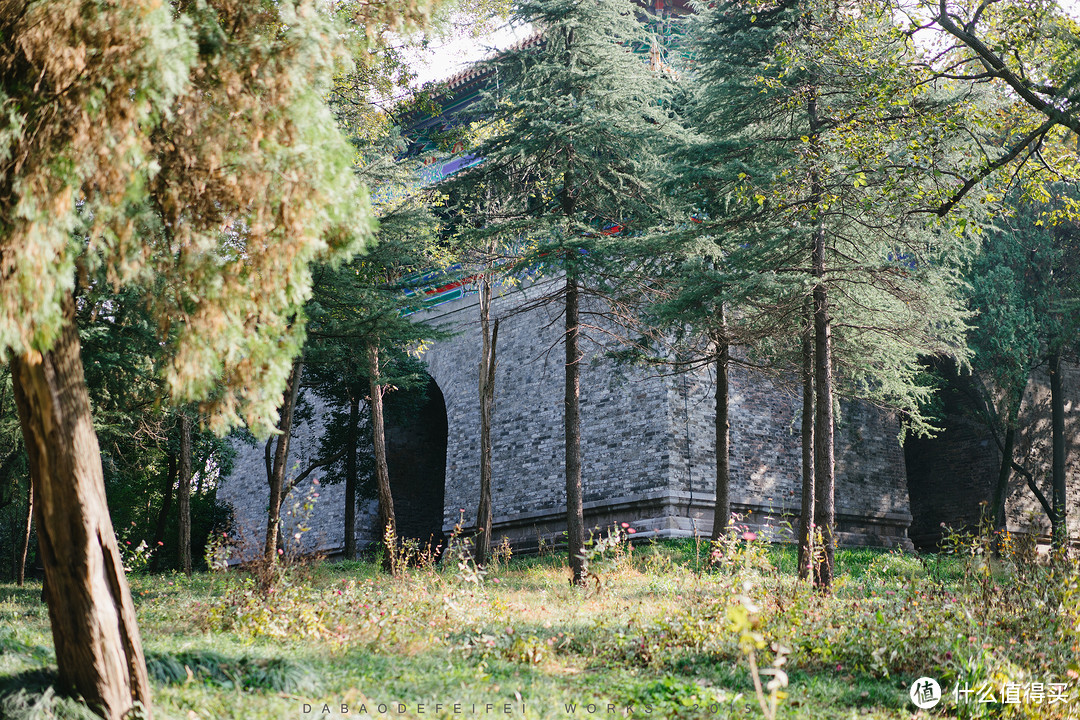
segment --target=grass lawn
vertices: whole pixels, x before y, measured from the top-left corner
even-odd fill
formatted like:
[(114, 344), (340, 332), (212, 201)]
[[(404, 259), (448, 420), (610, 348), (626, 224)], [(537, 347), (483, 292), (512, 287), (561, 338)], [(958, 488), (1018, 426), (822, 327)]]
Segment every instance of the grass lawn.
[[(439, 568), (412, 568), (391, 579), (371, 563), (322, 564), (290, 568), (265, 597), (244, 572), (130, 577), (155, 693), (155, 717), (177, 719), (390, 717), (395, 718), (762, 718), (750, 662), (752, 653), (767, 704), (771, 679), (776, 687), (778, 718), (1079, 717), (1076, 570), (1013, 561), (987, 562), (979, 555), (924, 556), (861, 549), (839, 551), (834, 594), (823, 598), (796, 580), (794, 548), (733, 539), (713, 554), (706, 542), (619, 543), (591, 561), (595, 576), (587, 589), (571, 588), (563, 556), (515, 558), (481, 573), (454, 554)], [(47, 609), (39, 602), (40, 585), (0, 587), (0, 717), (86, 717), (85, 708), (52, 692), (56, 677)], [(935, 708), (920, 711), (909, 698), (909, 687), (921, 675), (937, 679), (945, 697)]]

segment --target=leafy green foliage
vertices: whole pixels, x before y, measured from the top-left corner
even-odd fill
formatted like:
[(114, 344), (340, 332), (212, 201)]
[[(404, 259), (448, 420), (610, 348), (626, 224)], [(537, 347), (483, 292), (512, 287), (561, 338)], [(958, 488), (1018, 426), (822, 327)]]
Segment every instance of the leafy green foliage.
[(489, 235), (526, 249), (519, 266), (577, 268), (585, 275), (602, 267), (605, 253), (617, 252), (622, 240), (599, 231), (616, 224), (624, 234), (647, 227), (662, 199), (656, 179), (663, 128), (670, 122), (664, 103), (670, 87), (638, 51), (651, 45), (646, 29), (639, 21), (631, 3), (615, 0), (593, 3), (525, 1), (515, 4), (511, 20), (545, 28), (543, 41), (503, 53), (483, 66), (499, 75), (497, 86), (489, 91), (475, 111), (482, 119), (468, 151), (485, 159), (481, 164), (456, 175), (447, 189), (472, 205), (470, 244), (482, 246)]
[(915, 74), (918, 53), (886, 12), (868, 8), (843, 13), (812, 2), (751, 6), (724, 2), (692, 19), (686, 32), (697, 60), (690, 75), (695, 84), (686, 112), (696, 132), (676, 155), (686, 211), (698, 220), (669, 236), (679, 264), (668, 275), (670, 298), (660, 312), (705, 327), (722, 301), (732, 304), (733, 336), (755, 342), (757, 353), (783, 366), (802, 327), (802, 306), (816, 283), (809, 259), (813, 232), (824, 232), (826, 248), (822, 281), (828, 291), (834, 362), (842, 393), (901, 408), (907, 425), (921, 433), (930, 430), (919, 408), (929, 392), (918, 382), (920, 354), (965, 357), (965, 312), (958, 298), (961, 280), (957, 267), (971, 254), (969, 234), (962, 230), (974, 212), (957, 206), (955, 226), (925, 219), (948, 194), (951, 181), (943, 176), (968, 149), (970, 127), (956, 108), (956, 96)]
[[(159, 367), (173, 397), (185, 401), (213, 395), (203, 408), (208, 423), (217, 430), (244, 420), (253, 427), (268, 429), (303, 332), (302, 306), (310, 293), (309, 262), (353, 253), (362, 247), (371, 216), (352, 167), (352, 153), (335, 126), (323, 99), (343, 51), (330, 17), (305, 4), (223, 2), (185, 5), (179, 18), (165, 5), (148, 12), (136, 3), (100, 5), (87, 12), (28, 2), (7, 3), (3, 36), (21, 40), (4, 44), (0, 62), (25, 74), (5, 74), (4, 101), (18, 110), (2, 131), (6, 219), (0, 240), (13, 261), (4, 269), (0, 350), (47, 350), (61, 322), (60, 299), (72, 290), (76, 266), (85, 274), (101, 267), (113, 288), (126, 284), (142, 294), (159, 336), (174, 352)], [(72, 243), (69, 234), (78, 227), (87, 233), (84, 245)], [(54, 123), (56, 117), (76, 118), (78, 122)]]

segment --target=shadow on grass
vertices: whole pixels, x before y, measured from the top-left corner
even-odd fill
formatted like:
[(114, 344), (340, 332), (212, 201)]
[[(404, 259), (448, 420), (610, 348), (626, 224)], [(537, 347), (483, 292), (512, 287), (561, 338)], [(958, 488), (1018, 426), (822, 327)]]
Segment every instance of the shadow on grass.
[(57, 671), (53, 668), (36, 668), (0, 678), (0, 716), (8, 720), (100, 720), (100, 716), (96, 714), (78, 699), (58, 692), (56, 688), (59, 682)]
[(19, 587), (13, 584), (0, 584), (0, 603), (12, 602), (22, 605), (29, 606), (40, 605), (44, 608), (44, 604), (41, 600), (41, 582), (29, 581), (23, 587)]
[(191, 650), (174, 653), (166, 652), (149, 652), (146, 656), (148, 673), (152, 681), (164, 685), (178, 685), (194, 682), (229, 689), (237, 688), (252, 691), (264, 691), (297, 694), (310, 694), (317, 691), (320, 683), (314, 671), (305, 664), (284, 658), (262, 658), (246, 656), (234, 658), (209, 650)]

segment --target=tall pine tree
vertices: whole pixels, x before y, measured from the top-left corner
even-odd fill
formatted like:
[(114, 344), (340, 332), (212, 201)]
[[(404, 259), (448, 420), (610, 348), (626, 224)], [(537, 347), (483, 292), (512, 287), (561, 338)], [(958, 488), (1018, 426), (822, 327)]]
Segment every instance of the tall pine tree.
[(490, 121), (490, 134), (472, 150), (485, 160), (455, 182), (483, 183), (500, 197), (501, 212), (485, 222), (491, 229), (537, 239), (518, 265), (564, 274), (563, 288), (548, 300), (563, 303), (565, 363), (564, 420), (567, 523), (572, 582), (582, 584), (584, 538), (580, 396), (582, 352), (581, 300), (619, 247), (619, 235), (632, 232), (647, 222), (659, 197), (655, 176), (659, 138), (667, 119), (662, 105), (668, 86), (649, 64), (646, 53), (654, 45), (630, 0), (525, 0), (514, 5), (513, 20), (531, 24), (543, 35), (539, 43), (504, 53), (487, 65), (499, 80), (480, 108)]
[[(751, 316), (765, 308), (779, 329), (788, 328), (791, 349), (797, 347), (805, 326), (804, 307), (812, 306), (812, 347), (804, 343), (803, 358), (812, 357), (813, 389), (807, 385), (804, 399), (814, 401), (813, 445), (814, 521), (825, 542), (814, 556), (815, 583), (826, 590), (831, 582), (835, 526), (834, 397), (837, 393), (891, 405), (918, 431), (929, 430), (919, 410), (927, 390), (916, 383), (920, 354), (963, 354), (964, 312), (958, 300), (957, 261), (965, 251), (964, 216), (948, 227), (923, 219), (956, 189), (942, 172), (967, 142), (960, 139), (963, 120), (952, 99), (911, 71), (917, 56), (907, 37), (893, 26), (888, 15), (807, 0), (786, 0), (759, 5), (725, 2), (701, 14), (691, 25), (697, 87), (692, 113), (698, 136), (684, 153), (684, 185), (691, 206), (702, 215), (696, 236), (712, 242), (714, 285), (731, 299), (733, 313)], [(810, 425), (804, 422), (804, 444), (810, 442)], [(689, 254), (702, 254), (701, 248), (686, 244)]]

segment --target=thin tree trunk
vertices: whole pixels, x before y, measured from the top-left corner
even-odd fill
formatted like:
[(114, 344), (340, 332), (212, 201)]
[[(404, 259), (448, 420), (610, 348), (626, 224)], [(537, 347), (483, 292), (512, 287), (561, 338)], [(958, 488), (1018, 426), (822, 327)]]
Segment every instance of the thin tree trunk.
[(396, 550), (397, 535), (395, 514), (386, 455), (382, 387), (380, 380), (379, 351), (375, 343), (370, 343), (367, 349), (369, 368), (371, 416), (375, 462), (375, 470), (379, 509), (379, 531), (382, 535), (384, 544), (383, 569), (391, 573), (395, 570), (391, 561), (392, 555)]
[(485, 273), (480, 282), (480, 316), (482, 336), (482, 353), (479, 365), (480, 436), (480, 494), (477, 519), (477, 533), (475, 543), (475, 560), (478, 565), (485, 565), (490, 551), (493, 518), (492, 501), (492, 418), (493, 414), (496, 360), (496, 347), (499, 323), (498, 319), (490, 326), (490, 306), (492, 294), (491, 276)]
[(169, 449), (167, 455), (167, 469), (163, 492), (163, 499), (157, 520), (151, 548), (153, 555), (152, 566), (154, 570), (159, 569), (162, 561), (163, 553), (162, 543), (164, 539), (168, 518), (171, 511), (173, 494), (173, 490), (177, 480), (178, 469), (176, 455)]
[[(819, 219), (813, 234), (812, 257), (812, 273), (815, 279), (813, 293), (814, 305), (815, 353), (815, 429), (814, 433), (815, 523), (822, 535), (822, 548), (815, 553), (814, 572), (814, 584), (823, 593), (830, 590), (833, 576), (835, 545), (835, 468), (834, 445), (833, 386), (831, 354), (831, 322), (827, 290), (824, 280), (826, 272), (826, 234), (823, 222)], [(820, 126), (815, 92), (811, 93), (807, 102), (808, 120), (815, 144)], [(821, 201), (823, 190), (819, 172), (815, 169), (812, 173), (811, 190), (815, 206)]]
[(801, 421), (802, 480), (798, 548), (799, 579), (805, 580), (810, 577), (814, 554), (814, 532), (815, 518), (814, 514), (815, 492), (814, 459), (814, 426), (815, 418), (813, 304), (812, 298), (807, 298), (805, 305), (805, 324), (802, 336), (802, 346), (801, 350), (803, 391)]
[(132, 599), (108, 511), (98, 442), (93, 426), (90, 404), (81, 362), (79, 340), (74, 324), (74, 301), (69, 297), (65, 303), (65, 323), (50, 352), (29, 351), (12, 359), (12, 377), (35, 496), (34, 511), (60, 683), (80, 695), (107, 720), (121, 720), (140, 702), (145, 716), (150, 717), (151, 693)]
[(187, 412), (182, 411), (180, 427), (181, 431), (179, 467), (179, 479), (177, 492), (179, 525), (179, 546), (181, 570), (190, 577), (192, 570), (191, 545), (191, 519), (190, 504), (192, 469), (192, 434), (191, 419)]
[(24, 522), (24, 530), (22, 537), (21, 549), (19, 553), (19, 560), (17, 565), (16, 580), (17, 586), (22, 587), (25, 581), (25, 568), (27, 560), (32, 527), (34, 499), (33, 484), (31, 481), (28, 487), (26, 516)]
[(344, 542), (344, 557), (350, 560), (356, 560), (356, 532), (355, 519), (356, 515), (358, 471), (356, 463), (358, 439), (359, 408), (360, 398), (358, 392), (350, 392), (349, 405), (349, 420), (347, 444), (345, 487)]
[(573, 584), (580, 585), (584, 583), (584, 529), (581, 462), (580, 393), (579, 309), (579, 296), (577, 284), (572, 272), (568, 268), (566, 280), (565, 321), (565, 384), (564, 407), (565, 463), (567, 511), (568, 551)]
[[(280, 520), (280, 510), (284, 495), (284, 487), (293, 419), (293, 413), (299, 388), (303, 367), (303, 360), (297, 359), (294, 364), (283, 395), (283, 400), (278, 427), (278, 436), (267, 440), (265, 462), (270, 492), (269, 496), (268, 515), (264, 548), (264, 559), (271, 563), (276, 561)], [(274, 450), (272, 459), (270, 453), (272, 445)]]
[(713, 527), (711, 539), (716, 540), (722, 537), (727, 529), (731, 513), (729, 492), (730, 486), (730, 456), (729, 385), (730, 348), (728, 343), (725, 311), (721, 305), (719, 316), (721, 326), (714, 336), (716, 348), (716, 379), (715, 402), (715, 451), (716, 473)]
[[(832, 584), (835, 549), (835, 473), (833, 400), (832, 395), (831, 326), (826, 288), (823, 282), (818, 282), (814, 289), (815, 311), (815, 425), (814, 434), (815, 526), (821, 533), (822, 546), (815, 556), (815, 586), (827, 593)], [(824, 230), (820, 227), (815, 233), (815, 277), (824, 277)]]
[(1001, 449), (1001, 461), (992, 499), (991, 511), (995, 530), (1003, 530), (1007, 528), (1006, 509), (1006, 504), (1008, 485), (1012, 471), (1016, 429), (1016, 415), (1015, 411), (1010, 414)]
[(1058, 350), (1050, 355), (1049, 362), (1052, 426), (1052, 499), (1053, 513), (1051, 518), (1052, 528), (1052, 545), (1055, 550), (1061, 551), (1067, 548), (1069, 536), (1067, 525), (1067, 489), (1065, 467), (1065, 426), (1064, 393), (1062, 386), (1061, 354)]

